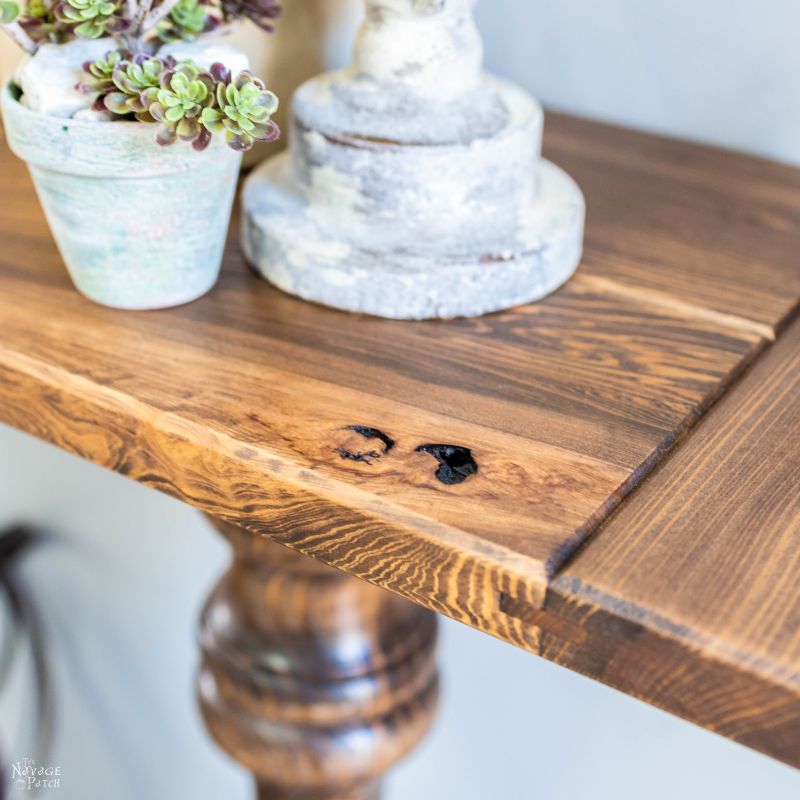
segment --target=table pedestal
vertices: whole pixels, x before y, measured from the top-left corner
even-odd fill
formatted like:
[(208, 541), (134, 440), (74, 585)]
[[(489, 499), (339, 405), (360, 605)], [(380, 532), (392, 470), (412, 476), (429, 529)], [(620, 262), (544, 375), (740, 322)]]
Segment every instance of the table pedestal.
[(233, 544), (233, 564), (214, 589), (201, 617), (200, 639), (203, 659), (199, 677), (200, 706), (209, 730), (220, 746), (255, 775), (261, 800), (372, 800), (379, 797), (380, 777), (417, 744), (427, 731), (436, 705), (438, 681), (435, 659), (436, 615), (391, 594), (235, 526), (215, 521), (215, 526)]

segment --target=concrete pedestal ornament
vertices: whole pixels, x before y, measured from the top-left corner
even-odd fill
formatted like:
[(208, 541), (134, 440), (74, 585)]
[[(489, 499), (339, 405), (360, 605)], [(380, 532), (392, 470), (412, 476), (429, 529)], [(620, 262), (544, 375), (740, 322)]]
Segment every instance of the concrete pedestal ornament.
[(562, 170), (540, 158), (543, 112), (537, 101), (520, 89), (482, 72), (482, 45), (471, 14), (475, 0), (366, 0), (366, 18), (358, 38), (353, 65), (348, 70), (326, 74), (305, 83), (294, 96), (290, 150), (264, 163), (247, 181), (243, 193), (243, 246), (247, 257), (263, 276), (283, 290), (336, 308), (400, 319), (473, 316), (536, 300), (562, 285), (576, 269), (582, 250), (584, 203), (579, 188)]

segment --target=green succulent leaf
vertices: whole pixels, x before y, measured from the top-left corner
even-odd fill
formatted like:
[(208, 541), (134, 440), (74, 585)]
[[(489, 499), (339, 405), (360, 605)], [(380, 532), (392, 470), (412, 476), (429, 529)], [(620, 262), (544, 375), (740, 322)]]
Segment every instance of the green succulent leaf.
[(52, 4), (44, 0), (29, 0), (25, 7), (25, 16), (29, 18), (44, 19), (50, 15), (52, 10)]
[(0, 0), (0, 23), (4, 24), (12, 22), (19, 16), (20, 9), (18, 4), (9, 0)]
[(128, 107), (127, 103), (129, 96), (121, 92), (113, 92), (106, 95), (105, 94), (104, 101), (105, 108), (115, 114), (124, 115), (131, 113), (131, 109)]
[(223, 122), (224, 117), (223, 113), (216, 109), (212, 108), (206, 108), (202, 110), (201, 120), (204, 126), (212, 133), (217, 134), (222, 133), (225, 129)]
[(190, 41), (219, 24), (219, 19), (211, 16), (209, 12), (210, 6), (198, 0), (180, 0), (167, 17), (158, 27), (156, 32), (158, 37), (165, 42), (180, 40), (186, 40)]
[(57, 19), (75, 26), (73, 30), (75, 35), (84, 38), (99, 38), (114, 29), (119, 30), (126, 22), (118, 15), (119, 9), (118, 3), (107, 0), (64, 0), (57, 6), (55, 14)]
[(81, 23), (74, 28), (75, 32), (78, 36), (89, 39), (101, 38), (105, 34), (105, 29), (103, 25), (92, 20), (89, 20)]

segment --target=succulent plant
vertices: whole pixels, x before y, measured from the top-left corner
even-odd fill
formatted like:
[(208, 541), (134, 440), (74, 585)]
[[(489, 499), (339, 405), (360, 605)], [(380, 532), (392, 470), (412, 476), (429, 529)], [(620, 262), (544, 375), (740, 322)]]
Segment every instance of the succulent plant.
[(179, 0), (167, 17), (157, 28), (157, 34), (160, 40), (164, 42), (179, 40), (194, 40), (200, 35), (217, 27), (219, 21), (210, 14), (210, 6), (202, 0)]
[(133, 113), (139, 121), (152, 122), (154, 119), (148, 109), (155, 99), (155, 93), (161, 85), (161, 78), (176, 65), (172, 58), (163, 59), (139, 53), (130, 59), (121, 61), (115, 67), (112, 74), (114, 90), (104, 96), (104, 107), (115, 114), (121, 115)]
[(25, 8), (25, 15), (29, 17), (40, 18), (40, 19), (48, 17), (52, 11), (54, 7), (52, 3), (48, 3), (43, 0), (29, 0)]
[(108, 33), (119, 32), (131, 23), (119, 16), (120, 6), (111, 0), (65, 0), (58, 5), (55, 16), (61, 21), (74, 25), (74, 33), (78, 36), (84, 38), (100, 38)]
[(223, 135), (228, 146), (239, 151), (250, 149), (255, 141), (274, 141), (281, 132), (270, 116), (278, 109), (278, 98), (247, 70), (234, 77), (222, 63), (205, 72), (189, 59), (177, 63), (173, 57), (153, 55), (165, 43), (178, 39), (191, 40), (223, 23), (245, 16), (269, 31), (282, 11), (276, 0), (27, 0), (23, 8), (17, 0), (0, 0), (0, 24), (25, 49), (34, 53), (41, 41), (62, 42), (76, 37), (96, 38), (110, 34), (118, 43), (118, 49), (108, 51), (102, 58), (84, 63), (82, 80), (74, 88), (94, 96), (94, 109), (109, 111), (112, 119), (136, 119), (142, 122), (157, 123), (156, 142), (167, 146), (179, 140), (189, 142), (199, 151), (207, 147), (214, 133)]
[(264, 30), (270, 32), (274, 31), (274, 22), (282, 15), (282, 9), (277, 0), (221, 0), (222, 9), (226, 18), (231, 19), (247, 18)]
[(147, 90), (143, 95), (143, 100), (149, 101), (149, 112), (155, 120), (160, 123), (156, 132), (156, 141), (162, 145), (168, 145), (180, 140), (192, 143), (196, 150), (204, 149), (210, 141), (210, 134), (201, 123), (202, 112), (215, 101), (215, 80), (209, 72), (203, 72), (192, 61), (184, 61), (162, 74), (160, 82), (160, 88)]
[(97, 38), (108, 35), (117, 37), (120, 46), (135, 52), (154, 53), (159, 43), (181, 40), (192, 40), (226, 23), (247, 17), (264, 30), (271, 32), (282, 11), (278, 0), (26, 0), (0, 0), (0, 26), (27, 51), (33, 53), (42, 42), (62, 43), (75, 38)]
[(234, 150), (248, 150), (255, 141), (273, 141), (279, 137), (280, 129), (270, 118), (278, 106), (278, 98), (247, 71), (241, 72), (234, 81), (227, 67), (216, 62), (209, 71), (203, 71), (189, 59), (177, 63), (172, 57), (160, 58), (143, 54), (132, 56), (126, 50), (108, 52), (102, 59), (85, 63), (83, 80), (75, 87), (84, 92), (97, 92), (95, 108), (108, 110), (118, 117), (129, 118), (132, 114), (141, 122), (159, 122), (155, 140), (162, 145), (169, 145), (179, 140), (191, 142), (196, 150), (202, 150), (208, 145), (214, 133), (224, 134), (226, 143)]
[(94, 106), (98, 109), (102, 107), (103, 99), (108, 93), (113, 92), (116, 88), (113, 79), (113, 73), (115, 69), (129, 54), (120, 50), (108, 51), (103, 58), (92, 61), (84, 62), (83, 67), (84, 74), (81, 81), (76, 85), (76, 89), (88, 94), (97, 94), (97, 100)]
[(233, 149), (242, 151), (250, 149), (255, 141), (273, 141), (279, 137), (280, 131), (277, 125), (269, 118), (278, 109), (278, 99), (262, 82), (247, 71), (242, 71), (234, 80), (228, 70), (222, 64), (214, 64), (211, 69), (211, 73), (216, 82), (215, 105), (204, 108), (202, 112), (202, 123), (210, 133), (224, 133), (226, 143)]
[(70, 38), (74, 38), (74, 25), (59, 19), (56, 12), (59, 4), (56, 0), (30, 0), (25, 5), (18, 19), (19, 25), (35, 43), (50, 42), (60, 42)]
[[(282, 14), (278, 0), (0, 0), (0, 27), (25, 50), (33, 55), (43, 42), (62, 43), (77, 38), (115, 37), (119, 48), (136, 53), (154, 54), (163, 43), (179, 40), (192, 40), (217, 28), (222, 24), (246, 17), (265, 30), (272, 32), (275, 20)], [(84, 80), (86, 86), (106, 76), (92, 75)], [(109, 87), (96, 87), (99, 94)]]

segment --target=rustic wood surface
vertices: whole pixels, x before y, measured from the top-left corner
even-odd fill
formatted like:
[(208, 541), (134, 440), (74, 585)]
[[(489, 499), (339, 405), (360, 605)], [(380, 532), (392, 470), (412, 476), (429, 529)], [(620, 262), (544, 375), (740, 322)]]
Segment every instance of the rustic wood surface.
[[(569, 663), (547, 637), (580, 639), (582, 658), (602, 652), (605, 634), (589, 635), (589, 621), (556, 611), (559, 602), (587, 608), (583, 598), (555, 593), (547, 587), (589, 537), (787, 324), (800, 297), (796, 249), (800, 207), (800, 171), (733, 154), (553, 115), (545, 138), (546, 152), (571, 172), (585, 191), (589, 210), (585, 260), (574, 281), (541, 303), (474, 320), (409, 324), (352, 316), (302, 303), (272, 289), (246, 270), (232, 236), (220, 284), (208, 297), (183, 308), (148, 314), (124, 314), (93, 305), (72, 291), (22, 166), (0, 150), (6, 212), (0, 216), (0, 419), (178, 498), (513, 643)], [(655, 695), (643, 674), (641, 691), (631, 678), (626, 690), (714, 727), (705, 716)], [(573, 666), (614, 683), (611, 676), (574, 660)], [(702, 651), (681, 650), (681, 658), (704, 658)]]
[(204, 655), (197, 687), (203, 716), (215, 740), (253, 774), (263, 800), (378, 800), (381, 776), (416, 745), (427, 731), (436, 706), (438, 687), (435, 653), (437, 618), (433, 613), (363, 581), (354, 578), (231, 524), (215, 523), (234, 548), (234, 563), (211, 594), (202, 616), (200, 640)]
[(800, 767), (800, 324), (799, 320), (698, 426), (692, 434), (553, 582), (548, 607), (586, 630), (595, 611), (599, 618), (617, 619), (616, 627), (601, 634), (603, 650), (552, 639), (544, 646), (546, 656), (586, 672), (795, 765)]
[(545, 139), (545, 154), (578, 176), (589, 201), (588, 249), (591, 255), (584, 264), (584, 275), (619, 281), (643, 296), (673, 305), (688, 303), (695, 310), (735, 316), (748, 327), (766, 334), (788, 322), (800, 295), (800, 271), (795, 254), (800, 217), (800, 170), (765, 160), (663, 137), (647, 136), (626, 128), (602, 126), (584, 119), (550, 113), (547, 121), (553, 134)]

